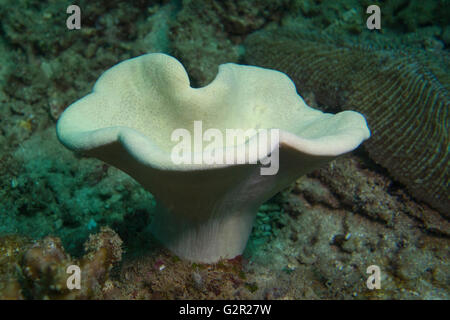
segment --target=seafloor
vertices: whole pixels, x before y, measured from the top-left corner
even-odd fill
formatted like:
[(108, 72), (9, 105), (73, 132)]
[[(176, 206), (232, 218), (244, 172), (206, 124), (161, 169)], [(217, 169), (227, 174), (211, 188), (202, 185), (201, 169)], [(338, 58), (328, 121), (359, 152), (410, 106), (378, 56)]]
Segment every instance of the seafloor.
[[(409, 50), (424, 50), (441, 56), (447, 55), (450, 42), (450, 4), (448, 0), (424, 1), (419, 0), (361, 1), (279, 0), (229, 1), (195, 0), (173, 1), (78, 1), (82, 15), (81, 30), (67, 30), (66, 24), (68, 1), (46, 0), (0, 0), (0, 298), (21, 299), (67, 298), (118, 299), (449, 299), (450, 290), (449, 246), (450, 240), (449, 215), (412, 195), (406, 186), (394, 179), (388, 170), (372, 159), (363, 147), (338, 159), (302, 178), (260, 208), (246, 251), (242, 257), (212, 265), (195, 264), (180, 260), (159, 246), (148, 231), (155, 203), (153, 197), (126, 174), (95, 159), (82, 157), (65, 149), (56, 139), (55, 124), (62, 111), (71, 103), (87, 94), (100, 74), (120, 61), (149, 52), (165, 52), (177, 58), (185, 65), (194, 86), (203, 86), (214, 78), (219, 64), (229, 62), (245, 63), (245, 40), (252, 32), (289, 26), (350, 42), (362, 38), (389, 46), (393, 42)], [(65, 285), (65, 265), (79, 263), (89, 284), (81, 290), (69, 291)], [(369, 32), (365, 27), (367, 5), (378, 3), (382, 11), (382, 30)], [(366, 286), (367, 268), (375, 264), (381, 269), (381, 289), (371, 290)], [(315, 105), (314, 97), (307, 96), (308, 104)]]

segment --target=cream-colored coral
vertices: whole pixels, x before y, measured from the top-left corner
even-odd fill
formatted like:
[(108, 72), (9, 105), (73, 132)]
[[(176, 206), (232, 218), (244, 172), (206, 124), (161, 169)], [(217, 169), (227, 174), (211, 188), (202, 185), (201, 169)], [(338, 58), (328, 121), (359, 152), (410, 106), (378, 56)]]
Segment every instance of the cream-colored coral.
[[(118, 64), (103, 74), (97, 82), (92, 93), (71, 105), (61, 116), (57, 125), (57, 135), (65, 147), (94, 156), (119, 168), (131, 175), (159, 200), (159, 209), (152, 223), (152, 229), (156, 237), (180, 257), (202, 262), (214, 262), (222, 258), (231, 258), (243, 253), (258, 206), (295, 179), (341, 154), (353, 150), (370, 135), (364, 116), (348, 110), (333, 116), (308, 107), (297, 93), (294, 84), (284, 73), (262, 68), (229, 63), (220, 66), (216, 79), (207, 86), (196, 89), (191, 87), (185, 68), (175, 59), (165, 54), (147, 54)], [(279, 129), (279, 142), (258, 156), (259, 164), (177, 164), (172, 161), (171, 151), (176, 144), (170, 139), (174, 130), (181, 128), (193, 131), (194, 121), (202, 121), (204, 131), (213, 127), (223, 133), (228, 129)], [(279, 169), (276, 175), (260, 175), (261, 163), (279, 150)], [(238, 145), (233, 143), (223, 146), (223, 155), (234, 155)], [(250, 148), (255, 141), (254, 137), (244, 143)]]

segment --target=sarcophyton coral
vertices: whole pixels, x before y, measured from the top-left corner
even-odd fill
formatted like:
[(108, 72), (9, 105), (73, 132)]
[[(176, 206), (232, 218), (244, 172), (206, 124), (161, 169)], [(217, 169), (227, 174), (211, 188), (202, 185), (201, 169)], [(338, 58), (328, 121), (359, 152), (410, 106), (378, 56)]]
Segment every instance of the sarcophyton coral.
[[(243, 253), (258, 207), (281, 189), (302, 175), (344, 153), (351, 151), (370, 136), (364, 117), (359, 113), (348, 111), (333, 115), (309, 108), (297, 93), (291, 80), (284, 74), (277, 71), (231, 63), (219, 66), (219, 73), (213, 82), (206, 87), (195, 89), (191, 87), (185, 68), (175, 59), (165, 54), (148, 54), (121, 63), (104, 73), (97, 82), (92, 93), (71, 105), (63, 114), (57, 124), (58, 139), (68, 148), (103, 160), (127, 172), (153, 194), (160, 204), (152, 223), (152, 233), (178, 256), (194, 261), (215, 262), (222, 258), (232, 258)], [(181, 129), (190, 136), (189, 130), (198, 137), (196, 122), (215, 135), (205, 149), (195, 142), (191, 153), (191, 141), (186, 141), (189, 149), (182, 152), (195, 163), (174, 161), (174, 154), (179, 154), (175, 137)], [(234, 137), (218, 144), (217, 132), (221, 135), (230, 129), (241, 129), (246, 137), (242, 142)], [(200, 132), (200, 139), (209, 140)], [(213, 161), (201, 159), (211, 159), (211, 153), (215, 155)]]
[[(75, 299), (102, 298), (109, 288), (106, 284), (112, 267), (122, 259), (122, 242), (116, 233), (107, 227), (103, 227), (98, 234), (91, 235), (85, 245), (86, 254), (80, 259), (73, 258), (66, 253), (59, 238), (49, 236), (41, 240), (32, 241), (18, 236), (7, 236), (0, 239), (0, 269), (2, 273), (0, 277), (0, 299)], [(67, 270), (70, 265), (77, 265), (81, 271), (81, 288), (70, 290), (67, 286), (68, 275)]]
[(447, 214), (450, 207), (448, 195), (448, 113), (449, 109), (448, 80), (448, 53), (442, 52), (442, 71), (434, 65), (427, 67), (429, 59), (423, 51), (379, 50), (359, 46), (333, 43), (329, 37), (313, 37), (292, 29), (283, 29), (274, 31), (258, 32), (246, 39), (246, 61), (251, 64), (278, 69), (290, 75), (300, 91), (313, 93), (319, 104), (336, 109), (354, 109), (364, 114), (374, 135), (365, 145), (372, 159), (385, 167), (394, 178), (405, 184), (410, 192), (417, 198), (440, 210), (443, 214)]

